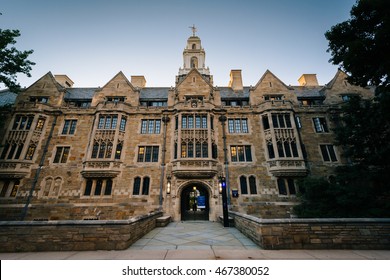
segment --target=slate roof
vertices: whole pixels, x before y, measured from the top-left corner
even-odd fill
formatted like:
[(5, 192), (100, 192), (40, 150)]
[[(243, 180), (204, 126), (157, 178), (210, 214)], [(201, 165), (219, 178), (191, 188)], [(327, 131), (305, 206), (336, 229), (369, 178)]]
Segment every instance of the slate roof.
[(294, 87), (293, 87), (295, 95), (296, 93), (297, 98), (325, 98), (324, 94), (322, 92), (323, 87), (321, 86), (315, 87), (311, 87), (296, 86)]
[(17, 96), (18, 95), (14, 93), (8, 90), (9, 89), (5, 89), (0, 91), (0, 107), (2, 107), (10, 104), (14, 104)]
[(168, 98), (168, 92), (170, 88), (168, 87), (152, 87), (148, 88), (142, 88), (140, 91), (140, 99), (145, 100), (167, 100)]
[(67, 100), (92, 100), (92, 98), (95, 92), (98, 88), (67, 88), (65, 93), (64, 98)]
[(245, 87), (244, 86), (243, 91), (235, 92), (229, 87), (219, 87), (220, 93), (222, 99), (230, 99), (245, 98), (249, 98), (249, 87)]
[[(169, 87), (151, 87), (147, 88), (142, 88), (140, 91), (140, 100), (167, 100), (168, 98)], [(93, 88), (67, 88), (64, 96), (66, 100), (92, 100), (95, 91), (99, 89), (97, 86)], [(323, 88), (322, 86), (314, 87), (307, 87), (296, 86), (292, 87), (294, 92), (298, 98), (326, 98), (322, 92)], [(231, 87), (219, 87), (220, 93), (222, 99), (245, 99), (249, 98), (249, 91), (250, 87), (244, 87), (242, 91), (238, 92), (234, 92)], [(17, 95), (6, 89), (0, 91), (0, 107), (10, 104), (14, 104)]]

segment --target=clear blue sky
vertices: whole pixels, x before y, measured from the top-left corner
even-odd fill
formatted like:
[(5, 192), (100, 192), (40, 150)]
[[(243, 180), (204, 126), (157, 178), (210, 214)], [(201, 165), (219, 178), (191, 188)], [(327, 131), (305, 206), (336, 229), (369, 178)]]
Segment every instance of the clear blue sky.
[(50, 71), (54, 74), (67, 74), (75, 83), (74, 87), (87, 87), (102, 86), (121, 70), (128, 78), (132, 75), (144, 75), (147, 81), (147, 86), (173, 86), (179, 69), (182, 65), (182, 53), (191, 31), (188, 27), (195, 23), (198, 29), (197, 35), (201, 38), (206, 54), (206, 64), (214, 77), (214, 85), (223, 86), (228, 85), (230, 69), (242, 69), (244, 86), (255, 85), (268, 68), (285, 83), (295, 85), (302, 73), (316, 73), (320, 84), (328, 83), (337, 71), (337, 67), (329, 63), (330, 54), (326, 52), (328, 44), (323, 34), (334, 25), (348, 19), (350, 10), (356, 0), (226, 0), (222, 1), (212, 0), (105, 0), (84, 1), (80, 0), (57, 1), (39, 0), (1, 0), (0, 9), (0, 29), (19, 29), (21, 33), (16, 46), (19, 50), (33, 49), (34, 53), (29, 58), (37, 64), (33, 66), (32, 77), (18, 76), (22, 86), (29, 86), (43, 75)]

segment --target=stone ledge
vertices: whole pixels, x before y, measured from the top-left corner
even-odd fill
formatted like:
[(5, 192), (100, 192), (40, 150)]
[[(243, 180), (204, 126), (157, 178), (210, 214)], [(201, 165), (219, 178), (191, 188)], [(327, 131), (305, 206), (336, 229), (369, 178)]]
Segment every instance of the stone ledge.
[(162, 216), (162, 212), (158, 211), (152, 213), (131, 218), (131, 219), (122, 221), (118, 220), (93, 220), (71, 221), (10, 221), (0, 222), (0, 252), (19, 252), (36, 251), (95, 250), (122, 250), (127, 248), (140, 238), (156, 227), (156, 219)]
[(309, 224), (320, 223), (322, 224), (329, 223), (333, 224), (338, 223), (390, 223), (390, 218), (295, 218), (273, 219), (268, 219), (258, 218), (253, 216), (232, 211), (229, 211), (229, 214), (235, 215), (252, 221), (257, 223), (266, 224), (296, 224), (311, 223)]
[(235, 223), (235, 227), (257, 244), (264, 249), (375, 249), (390, 249), (390, 219), (386, 218), (380, 219), (376, 218), (372, 219), (367, 218), (315, 219), (263, 219), (244, 214), (234, 212), (230, 211), (229, 214), (234, 217)]
[(82, 226), (96, 226), (103, 225), (101, 226), (108, 225), (129, 225), (134, 223), (140, 221), (150, 218), (154, 216), (163, 214), (159, 211), (151, 212), (151, 213), (134, 217), (127, 220), (70, 220), (34, 221), (0, 221), (0, 228), (4, 226), (75, 226), (73, 225)]
[(158, 217), (156, 220), (156, 227), (164, 227), (168, 225), (171, 221), (171, 216), (161, 216), (163, 217)]

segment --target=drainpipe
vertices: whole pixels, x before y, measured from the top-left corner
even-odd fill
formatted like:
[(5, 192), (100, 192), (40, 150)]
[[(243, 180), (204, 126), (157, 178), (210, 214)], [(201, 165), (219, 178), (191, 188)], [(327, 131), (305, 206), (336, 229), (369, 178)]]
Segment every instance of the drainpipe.
[(53, 132), (57, 121), (58, 115), (62, 113), (59, 111), (60, 112), (55, 112), (53, 121), (48, 137), (44, 147), (42, 156), (40, 160), (39, 166), (35, 174), (31, 189), (30, 188), (29, 194), (27, 198), (26, 203), (22, 211), (20, 219), (22, 221), (24, 220), (27, 214), (29, 205), (33, 196), (34, 191), (39, 178), (39, 176), (44, 165), (45, 158), (47, 153), (50, 142), (53, 135)]
[(161, 166), (160, 185), (159, 204), (159, 210), (162, 211), (163, 199), (163, 185), (164, 181), (165, 165), (166, 145), (166, 138), (167, 124), (169, 121), (170, 120), (168, 116), (164, 115), (162, 119), (163, 125), (164, 123), (163, 134), (163, 138), (162, 155)]
[(231, 204), (230, 195), (230, 190), (229, 173), (228, 164), (227, 149), (226, 138), (225, 125), (227, 118), (227, 117), (223, 115), (219, 117), (219, 121), (221, 122), (222, 126), (223, 144), (224, 155), (225, 173), (227, 188), (227, 204), (229, 205)]

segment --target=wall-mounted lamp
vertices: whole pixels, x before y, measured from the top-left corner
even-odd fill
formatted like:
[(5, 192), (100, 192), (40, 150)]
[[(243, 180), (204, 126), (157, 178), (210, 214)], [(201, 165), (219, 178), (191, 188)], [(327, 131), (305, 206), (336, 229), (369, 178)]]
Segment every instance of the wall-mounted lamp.
[(219, 185), (218, 183), (219, 189), (219, 193), (221, 194), (223, 193), (223, 189), (226, 188), (226, 178), (221, 176), (219, 178)]
[(171, 193), (171, 177), (167, 177), (167, 182), (166, 193), (169, 194)]

